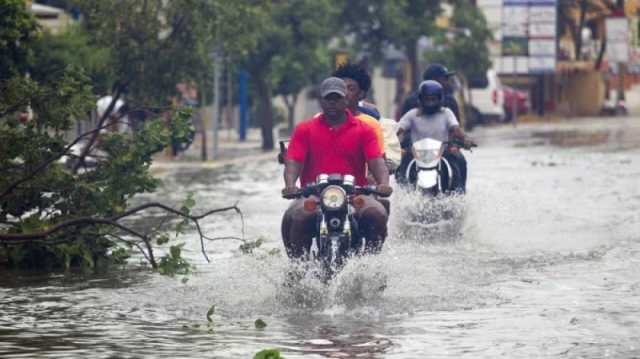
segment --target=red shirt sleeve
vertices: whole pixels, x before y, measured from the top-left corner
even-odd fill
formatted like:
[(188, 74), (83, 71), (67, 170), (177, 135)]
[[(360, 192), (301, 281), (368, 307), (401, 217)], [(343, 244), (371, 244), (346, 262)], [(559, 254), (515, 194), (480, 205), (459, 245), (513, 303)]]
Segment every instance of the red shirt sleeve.
[(289, 143), (286, 154), (285, 159), (292, 160), (304, 164), (307, 156), (309, 146), (308, 135), (308, 127), (304, 123), (299, 125), (295, 128), (292, 136)]
[(383, 153), (376, 132), (373, 127), (363, 124), (363, 132), (361, 136), (365, 158), (367, 160), (375, 158), (382, 157)]

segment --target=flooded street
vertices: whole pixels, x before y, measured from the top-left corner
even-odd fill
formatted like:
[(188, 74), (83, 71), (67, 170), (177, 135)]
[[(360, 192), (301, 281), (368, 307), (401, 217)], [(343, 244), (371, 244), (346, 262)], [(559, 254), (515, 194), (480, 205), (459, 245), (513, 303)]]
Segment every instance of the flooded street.
[[(137, 358), (144, 357), (189, 358), (250, 358), (264, 348), (278, 348), (286, 358), (370, 358), (477, 357), (640, 358), (640, 122), (638, 118), (612, 118), (543, 125), (526, 125), (478, 129), (473, 135), (481, 146), (466, 155), (469, 165), (468, 195), (438, 204), (452, 209), (458, 220), (449, 230), (409, 235), (404, 231), (404, 208), (417, 200), (413, 196), (394, 193), (390, 236), (381, 255), (353, 260), (328, 288), (310, 277), (290, 288), (282, 285), (290, 264), (283, 253), (279, 231), (280, 219), (289, 202), (280, 198), (282, 168), (272, 159), (212, 169), (200, 169), (189, 166), (157, 169), (165, 184), (157, 194), (143, 198), (176, 205), (192, 191), (197, 203), (194, 213), (238, 202), (245, 215), (246, 239), (264, 238), (265, 243), (252, 254), (242, 254), (237, 240), (229, 239), (206, 243), (211, 263), (204, 261), (195, 231), (185, 238), (187, 255), (198, 267), (186, 282), (141, 270), (121, 270), (102, 276), (24, 274), (0, 277), (0, 358)], [(241, 236), (241, 222), (235, 213), (207, 217), (201, 224), (210, 237)], [(210, 326), (205, 315), (213, 304), (215, 309)], [(268, 326), (258, 330), (253, 323), (260, 317)]]

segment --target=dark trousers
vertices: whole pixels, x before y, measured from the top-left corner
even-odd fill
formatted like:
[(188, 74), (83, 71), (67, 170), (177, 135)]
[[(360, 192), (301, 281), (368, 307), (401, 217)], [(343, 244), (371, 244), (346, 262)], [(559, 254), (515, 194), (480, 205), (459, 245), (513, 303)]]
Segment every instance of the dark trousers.
[(454, 179), (453, 185), (455, 190), (464, 192), (466, 191), (467, 169), (467, 163), (465, 158), (461, 151), (458, 150), (453, 152), (449, 151), (445, 151), (444, 158), (451, 164), (455, 165), (459, 173), (459, 180)]
[[(281, 229), (283, 240), (287, 254), (291, 258), (299, 258), (309, 252), (316, 229), (316, 222), (321, 210), (311, 211), (304, 209), (304, 197), (293, 201), (285, 213), (283, 217)], [(367, 246), (366, 251), (376, 253), (381, 249), (387, 234), (387, 227), (388, 213), (384, 205), (372, 196), (360, 195), (363, 201), (362, 207), (356, 208), (355, 217), (358, 223), (360, 234), (366, 238)]]

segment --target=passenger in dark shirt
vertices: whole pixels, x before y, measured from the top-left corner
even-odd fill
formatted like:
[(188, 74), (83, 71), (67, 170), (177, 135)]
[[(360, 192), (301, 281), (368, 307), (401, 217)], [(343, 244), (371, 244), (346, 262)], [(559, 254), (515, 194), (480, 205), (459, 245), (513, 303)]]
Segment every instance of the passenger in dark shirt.
[[(455, 72), (449, 70), (444, 66), (440, 64), (432, 64), (428, 66), (423, 74), (423, 80), (434, 80), (440, 83), (443, 87), (445, 91), (445, 96), (443, 105), (452, 111), (458, 120), (460, 120), (459, 109), (457, 102), (453, 94), (452, 85), (450, 81), (450, 78)], [(399, 113), (398, 119), (411, 109), (419, 107), (419, 103), (417, 93), (414, 91), (406, 98)]]
[[(423, 77), (424, 80), (434, 80), (441, 84), (445, 92), (442, 106), (451, 110), (459, 122), (460, 119), (459, 107), (456, 100), (453, 95), (453, 90), (450, 78), (455, 72), (447, 69), (444, 65), (435, 63), (430, 65), (424, 70)], [(417, 92), (415, 90), (406, 98), (401, 108), (398, 116), (398, 120), (409, 111), (420, 106)], [(413, 158), (410, 151), (406, 151), (403, 155), (399, 166), (396, 172), (396, 179), (402, 183), (406, 181), (404, 174), (408, 165)], [(462, 154), (458, 152), (454, 155), (458, 158), (458, 163), (461, 173), (463, 187), (460, 189), (464, 192), (465, 188), (467, 173), (467, 163)], [(404, 150), (411, 147), (411, 143), (410, 136), (404, 136), (401, 146)]]

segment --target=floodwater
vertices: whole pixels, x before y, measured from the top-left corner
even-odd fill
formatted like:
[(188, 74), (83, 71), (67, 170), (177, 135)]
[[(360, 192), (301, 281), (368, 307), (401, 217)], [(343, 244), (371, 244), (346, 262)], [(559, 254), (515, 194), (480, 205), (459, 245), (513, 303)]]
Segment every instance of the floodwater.
[[(291, 287), (283, 287), (284, 274), (291, 266), (280, 250), (279, 220), (288, 203), (279, 197), (281, 170), (273, 160), (215, 169), (176, 168), (160, 171), (166, 182), (159, 194), (143, 198), (177, 205), (191, 190), (197, 201), (196, 212), (239, 202), (245, 216), (245, 236), (250, 239), (263, 238), (266, 242), (251, 255), (240, 252), (238, 240), (228, 239), (206, 243), (211, 264), (203, 260), (195, 231), (186, 237), (186, 254), (198, 267), (185, 283), (182, 276), (168, 278), (143, 269), (129, 268), (99, 276), (67, 275), (2, 274), (0, 281), (0, 358), (250, 358), (264, 348), (278, 348), (286, 358), (497, 358), (545, 357), (562, 358), (640, 358), (640, 124), (637, 118), (610, 118), (601, 120), (479, 129), (474, 134), (481, 146), (467, 155), (470, 171), (467, 196), (436, 204), (452, 211), (456, 222), (437, 229), (406, 230), (406, 213), (417, 198), (395, 193), (391, 232), (382, 255), (353, 260), (327, 288), (310, 277)], [(202, 229), (211, 237), (242, 235), (239, 217), (228, 213), (205, 218)], [(258, 330), (253, 323), (260, 317), (268, 326)], [(216, 308), (209, 324), (206, 313), (213, 304)]]

